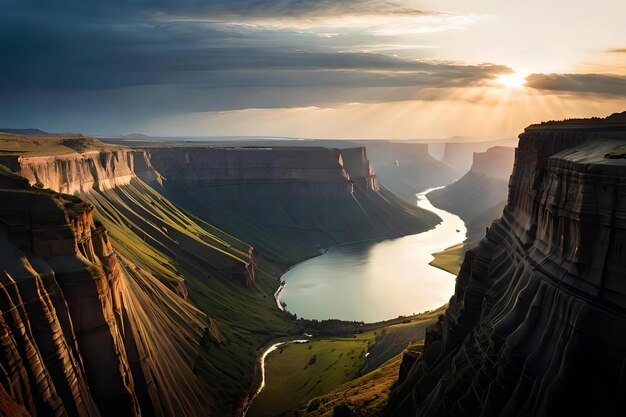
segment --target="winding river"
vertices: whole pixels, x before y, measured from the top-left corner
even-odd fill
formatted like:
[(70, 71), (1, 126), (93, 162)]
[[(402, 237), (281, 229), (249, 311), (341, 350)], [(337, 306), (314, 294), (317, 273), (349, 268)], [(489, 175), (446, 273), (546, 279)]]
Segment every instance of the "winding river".
[(289, 311), (307, 319), (336, 319), (374, 322), (405, 315), (421, 312), (439, 307), (448, 301), (454, 290), (455, 280), (452, 274), (429, 265), (433, 258), (432, 254), (464, 241), (466, 236), (465, 224), (458, 216), (434, 207), (426, 196), (432, 189), (417, 194), (417, 206), (436, 213), (443, 221), (433, 229), (419, 234), (376, 242), (363, 242), (340, 245), (331, 248), (321, 256), (299, 263), (282, 276), (286, 284), (278, 296), (281, 302), (285, 302)]
[[(455, 275), (429, 265), (433, 258), (432, 254), (464, 241), (466, 237), (465, 223), (457, 216), (433, 206), (425, 195), (435, 188), (417, 194), (417, 205), (438, 215), (443, 221), (433, 229), (419, 234), (377, 242), (363, 242), (340, 245), (331, 248), (321, 256), (299, 263), (282, 276), (285, 284), (277, 293), (277, 302), (286, 302), (288, 310), (302, 317), (313, 319), (337, 319), (373, 322), (438, 308), (447, 302), (454, 291)], [(265, 385), (265, 358), (273, 351), (284, 345), (292, 343), (307, 343), (306, 338), (272, 344), (260, 357), (261, 384), (255, 395), (262, 391)]]

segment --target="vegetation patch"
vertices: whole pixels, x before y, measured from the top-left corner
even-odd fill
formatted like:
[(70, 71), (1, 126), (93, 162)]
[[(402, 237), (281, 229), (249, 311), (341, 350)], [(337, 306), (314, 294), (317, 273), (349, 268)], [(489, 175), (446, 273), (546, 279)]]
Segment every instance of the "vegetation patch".
[(434, 258), (429, 264), (457, 276), (464, 258), (465, 252), (464, 244), (461, 243), (448, 248), (443, 251), (432, 254)]
[[(360, 333), (348, 334), (341, 337), (327, 337), (313, 339), (309, 342), (286, 345), (266, 357), (266, 386), (254, 402), (247, 415), (251, 417), (266, 417), (277, 416), (297, 411), (301, 415), (317, 415), (316, 410), (321, 407), (323, 398), (350, 381), (358, 381), (365, 372), (370, 376), (392, 362), (399, 360), (401, 354), (407, 346), (423, 339), (425, 327), (435, 322), (444, 309), (442, 308), (431, 312), (404, 318), (402, 320)], [(382, 397), (368, 397), (367, 402), (383, 401), (383, 396), (378, 391), (386, 391), (397, 378), (397, 372), (386, 371), (384, 387), (372, 392)], [(331, 404), (323, 407), (325, 416), (333, 416), (335, 401)], [(342, 401), (351, 408), (350, 402)], [(340, 413), (346, 412), (341, 408)]]

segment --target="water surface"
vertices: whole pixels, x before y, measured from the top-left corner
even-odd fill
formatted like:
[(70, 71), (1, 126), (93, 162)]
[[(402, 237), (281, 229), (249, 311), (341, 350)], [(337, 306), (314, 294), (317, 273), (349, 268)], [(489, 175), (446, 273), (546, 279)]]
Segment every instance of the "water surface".
[(462, 242), (466, 236), (466, 227), (459, 217), (433, 206), (425, 196), (431, 189), (417, 195), (417, 205), (435, 213), (444, 220), (435, 228), (419, 234), (377, 242), (364, 242), (334, 246), (321, 256), (303, 262), (295, 266), (282, 277), (286, 284), (279, 297), (287, 304), (287, 310), (307, 319), (336, 319), (372, 322), (425, 311), (439, 307), (447, 302), (454, 291), (455, 275), (429, 265), (433, 258), (431, 254)]

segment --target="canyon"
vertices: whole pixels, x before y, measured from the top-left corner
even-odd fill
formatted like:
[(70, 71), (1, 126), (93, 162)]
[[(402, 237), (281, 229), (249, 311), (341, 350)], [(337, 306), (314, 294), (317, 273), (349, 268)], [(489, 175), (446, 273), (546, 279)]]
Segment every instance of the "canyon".
[(299, 327), (290, 315), (278, 308), (273, 297), (281, 273), (294, 263), (320, 253), (329, 244), (365, 239), (393, 237), (426, 230), (441, 221), (436, 215), (409, 205), (379, 184), (364, 149), (288, 148), (129, 148), (110, 145), (81, 135), (39, 136), (0, 134), (2, 176), (0, 217), (2, 221), (5, 349), (1, 361), (5, 370), (6, 410), (14, 406), (31, 415), (241, 415), (257, 388), (257, 351), (275, 338), (298, 333)]
[(435, 259), (431, 264), (444, 269), (456, 275), (466, 251), (476, 246), (484, 236), (486, 227), (494, 220), (500, 217), (507, 200), (509, 179), (513, 168), (515, 149), (510, 147), (497, 146), (488, 149), (484, 152), (474, 152), (471, 168), (464, 176), (442, 189), (431, 191), (427, 197), (438, 207), (460, 216), (464, 221), (467, 227), (467, 239), (461, 244), (450, 247), (445, 250), (434, 254)]
[[(339, 356), (347, 368), (329, 393), (322, 390), (306, 404), (292, 404), (292, 415), (331, 415), (337, 407), (365, 415), (408, 416), (623, 415), (626, 301), (626, 112), (603, 118), (549, 122), (530, 126), (520, 135), (517, 149), (474, 145), (469, 172), (446, 169), (444, 162), (466, 157), (463, 145), (446, 147), (442, 162), (430, 156), (426, 145), (378, 142), (359, 146), (309, 146), (281, 141), (228, 144), (152, 142), (114, 143), (76, 134), (50, 135), (37, 131), (0, 133), (0, 218), (1, 348), (0, 411), (7, 415), (106, 416), (237, 416), (245, 414), (260, 385), (259, 357), (270, 345), (314, 336), (309, 346), (295, 345), (273, 355), (303, 359), (308, 365), (332, 363)], [(383, 246), (394, 242), (368, 243), (435, 230), (442, 218), (407, 201), (415, 189), (440, 181), (451, 184), (427, 194), (433, 205), (461, 216), (469, 233), (457, 257), (464, 257), (447, 308), (379, 323), (305, 320), (283, 310), (274, 297), (282, 275), (295, 264), (323, 253), (330, 247), (351, 242)], [(436, 173), (425, 182), (405, 180), (423, 169)], [(301, 369), (300, 364), (277, 364), (278, 369)], [(373, 362), (360, 368), (366, 352)], [(319, 379), (318, 370), (303, 368)]]
[(449, 306), (436, 325), (426, 329), (424, 358), (408, 354), (404, 355), (399, 382), (393, 391), (386, 412), (387, 416), (513, 416), (622, 415), (624, 411), (624, 364), (626, 341), (622, 335), (625, 328), (626, 224), (626, 161), (623, 150), (626, 143), (626, 112), (606, 118), (545, 123), (528, 127), (520, 136), (507, 202), (501, 218), (490, 225), (486, 235), (477, 248), (466, 253)]

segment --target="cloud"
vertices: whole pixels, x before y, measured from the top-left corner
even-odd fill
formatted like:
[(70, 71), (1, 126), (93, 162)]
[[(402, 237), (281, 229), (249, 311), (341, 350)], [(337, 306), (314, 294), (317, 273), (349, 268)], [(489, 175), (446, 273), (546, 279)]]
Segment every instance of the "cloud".
[[(165, 117), (193, 112), (214, 112), (251, 108), (304, 107), (314, 105), (339, 105), (352, 102), (369, 103), (408, 100), (436, 100), (450, 93), (447, 88), (476, 85), (510, 70), (504, 66), (489, 64), (465, 65), (453, 62), (416, 59), (382, 53), (385, 44), (398, 48), (387, 35), (375, 34), (371, 28), (353, 29), (377, 16), (380, 31), (396, 20), (410, 28), (416, 18), (426, 27), (439, 25), (448, 15), (419, 10), (409, 1), (346, 0), (339, 2), (327, 0), (234, 1), (228, 0), (149, 1), (111, 0), (106, 1), (76, 0), (0, 0), (0, 56), (4, 59), (0, 68), (0, 122), (5, 125), (38, 125), (55, 130), (77, 129), (80, 122), (90, 130), (133, 125), (142, 119)], [(334, 21), (338, 28), (332, 31), (301, 30), (303, 21), (309, 26)], [(366, 52), (368, 46), (377, 45), (374, 51)]]
[(162, 0), (109, 0), (105, 2), (94, 0), (3, 0), (0, 4), (17, 9), (39, 10), (43, 12), (67, 15), (99, 17), (127, 16), (131, 15), (146, 16), (158, 16), (203, 17), (230, 21), (233, 18), (255, 19), (277, 17), (311, 19), (342, 15), (365, 16), (383, 15), (408, 16), (437, 15), (442, 13), (434, 11), (427, 11), (415, 6), (415, 2), (408, 0), (285, 0)]
[(606, 52), (615, 53), (626, 53), (626, 48), (619, 48), (617, 49), (611, 49)]
[(581, 94), (591, 94), (608, 97), (626, 97), (626, 76), (610, 74), (531, 74), (526, 79), (526, 86), (532, 88), (560, 93), (580, 95)]
[(124, 20), (88, 22), (66, 16), (65, 20), (42, 19), (35, 15), (9, 15), (0, 16), (0, 55), (6, 58), (0, 69), (0, 91), (64, 91), (110, 89), (147, 85), (177, 85), (182, 88), (253, 87), (324, 87), (337, 86), (358, 88), (379, 87), (431, 87), (464, 86), (509, 71), (506, 67), (492, 64), (468, 65), (447, 62), (409, 59), (377, 53), (338, 50), (314, 36), (237, 27), (225, 27), (219, 24), (193, 21)]

